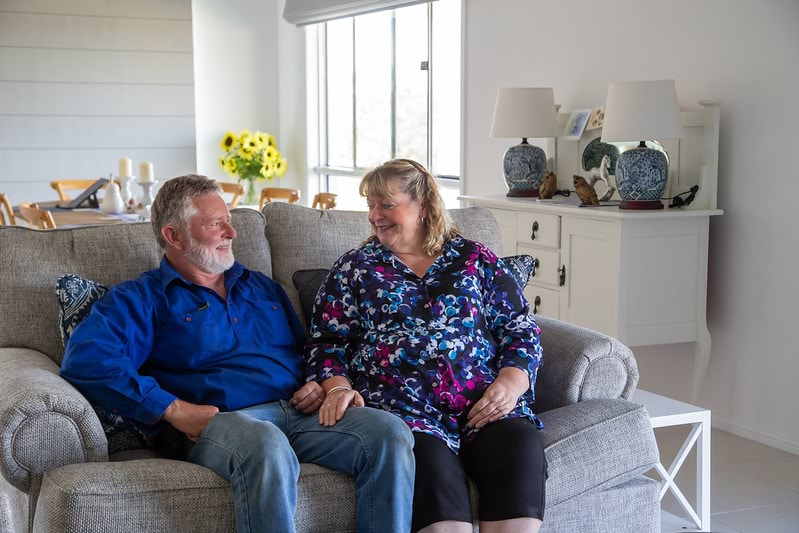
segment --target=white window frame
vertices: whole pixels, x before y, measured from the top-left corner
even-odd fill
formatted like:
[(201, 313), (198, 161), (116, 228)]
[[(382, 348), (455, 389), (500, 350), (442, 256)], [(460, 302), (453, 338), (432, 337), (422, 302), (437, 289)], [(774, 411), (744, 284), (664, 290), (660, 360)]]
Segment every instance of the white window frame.
[[(328, 191), (329, 175), (359, 178), (370, 169), (355, 166), (357, 154), (356, 130), (357, 122), (353, 118), (353, 165), (349, 167), (334, 166), (323, 164), (327, 159), (326, 86), (325, 23), (310, 27), (306, 33), (306, 62), (307, 66), (306, 85), (308, 132), (307, 142), (308, 168), (312, 171), (308, 177), (307, 185), (310, 196), (322, 191)], [(459, 207), (453, 199), (462, 191), (463, 158), (462, 149), (459, 155), (460, 175), (446, 175), (438, 174), (431, 168), (435, 146), (433, 144), (433, 104), (434, 92), (432, 71), (435, 67), (432, 60), (433, 34), (433, 11), (432, 2), (427, 5), (428, 45), (428, 65), (427, 116), (428, 132), (427, 161), (419, 161), (427, 168), (432, 170), (441, 187), (452, 193), (446, 195), (451, 199), (449, 207)], [(392, 125), (392, 135), (391, 158), (398, 157), (396, 153), (396, 111), (392, 103), (391, 119)], [(463, 71), (461, 66), (458, 100), (462, 102)], [(458, 133), (462, 141), (463, 131), (463, 111), (461, 103), (461, 126)], [(461, 13), (461, 44), (463, 40), (462, 32), (463, 16)], [(396, 86), (392, 85), (392, 92), (396, 91)], [(353, 85), (353, 99), (356, 89)], [(391, 95), (394, 103), (395, 95)]]

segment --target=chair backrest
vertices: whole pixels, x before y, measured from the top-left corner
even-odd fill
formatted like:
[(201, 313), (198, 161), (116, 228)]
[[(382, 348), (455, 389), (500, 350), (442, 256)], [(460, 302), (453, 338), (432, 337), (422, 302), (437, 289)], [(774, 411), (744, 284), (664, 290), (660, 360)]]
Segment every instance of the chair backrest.
[(63, 180), (55, 180), (50, 182), (51, 187), (57, 191), (60, 201), (67, 201), (72, 200), (71, 196), (65, 192), (68, 191), (73, 190), (83, 191), (97, 181), (96, 179), (65, 179)]
[[(15, 225), (15, 218), (13, 210), (6, 194), (0, 192), (0, 225)], [(6, 214), (4, 217), (3, 211), (6, 210)]]
[(244, 185), (240, 183), (224, 182), (218, 182), (222, 189), (223, 193), (229, 193), (233, 194), (231, 201), (228, 203), (231, 209), (237, 207), (244, 192)]
[(300, 191), (295, 189), (283, 188), (264, 188), (261, 192), (259, 207), (259, 211), (262, 211), (265, 203), (270, 202), (276, 199), (286, 200), (290, 203), (296, 203), (300, 198)]
[(22, 203), (19, 207), (19, 212), (21, 217), (39, 229), (56, 229), (56, 225), (51, 213), (49, 211), (39, 208), (37, 204), (33, 203)]
[(327, 209), (332, 209), (336, 207), (336, 199), (337, 195), (333, 193), (323, 192), (315, 195), (312, 204), (312, 208)]

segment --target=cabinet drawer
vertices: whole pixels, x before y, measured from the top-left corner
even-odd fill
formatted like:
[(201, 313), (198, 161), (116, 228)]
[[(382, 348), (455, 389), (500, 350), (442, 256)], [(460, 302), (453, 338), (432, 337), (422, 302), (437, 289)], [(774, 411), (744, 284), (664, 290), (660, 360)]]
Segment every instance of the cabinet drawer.
[(560, 216), (549, 214), (536, 213), (519, 211), (517, 214), (516, 227), (517, 239), (520, 244), (533, 244), (537, 246), (543, 246), (551, 248), (560, 248)]
[(518, 254), (526, 254), (531, 256), (538, 261), (538, 265), (529, 281), (539, 284), (546, 284), (555, 287), (559, 287), (559, 273), (558, 269), (561, 267), (560, 260), (560, 252), (556, 250), (549, 250), (518, 244), (517, 251)]
[(558, 291), (530, 284), (525, 289), (524, 294), (528, 301), (531, 310), (534, 314), (544, 316), (555, 319), (560, 319), (559, 312), (560, 295)]

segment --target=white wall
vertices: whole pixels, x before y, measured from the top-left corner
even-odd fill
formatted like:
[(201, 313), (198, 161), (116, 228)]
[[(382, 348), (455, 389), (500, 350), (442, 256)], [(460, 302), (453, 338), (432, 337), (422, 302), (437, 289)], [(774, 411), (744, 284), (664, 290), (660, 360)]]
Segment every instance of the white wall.
[(123, 0), (57, 2), (52, 0), (0, 0), (0, 190), (8, 194), (12, 202), (55, 200), (59, 198), (48, 182), (57, 179), (96, 179), (117, 172), (120, 157), (133, 158), (135, 174), (141, 160), (153, 162), (157, 180), (193, 169), (195, 161), (191, 0), (143, 0), (134, 4)]
[[(222, 170), (217, 160), (221, 154), (220, 141), (227, 130), (238, 132), (245, 129), (266, 131), (276, 136), (279, 150), (289, 163), (289, 172), (280, 182), (280, 186), (297, 187), (304, 175), (305, 144), (304, 131), (304, 52), (295, 48), (303, 39), (303, 32), (282, 20), (283, 0), (192, 0), (194, 36), (197, 164), (198, 172), (221, 180), (236, 181)], [(298, 125), (303, 128), (299, 134), (295, 130)], [(265, 186), (268, 182), (259, 182), (259, 186)], [(302, 105), (298, 109), (297, 98)]]
[[(552, 86), (563, 110), (600, 105), (605, 101), (607, 82), (675, 78), (682, 109), (696, 109), (698, 99), (722, 99), (718, 206), (726, 213), (711, 222), (708, 318), (714, 342), (709, 370), (699, 402), (713, 410), (713, 424), (799, 454), (799, 360), (795, 332), (796, 306), (799, 299), (797, 213), (793, 194), (796, 182), (796, 128), (799, 123), (799, 3), (794, 0), (709, 0), (697, 1), (616, 0), (598, 3), (587, 0), (465, 0), (465, 94), (464, 185), (467, 194), (489, 194), (505, 187), (498, 166), (509, 140), (488, 137), (496, 91), (501, 86)], [(689, 401), (693, 368), (693, 345), (637, 348), (642, 388)]]

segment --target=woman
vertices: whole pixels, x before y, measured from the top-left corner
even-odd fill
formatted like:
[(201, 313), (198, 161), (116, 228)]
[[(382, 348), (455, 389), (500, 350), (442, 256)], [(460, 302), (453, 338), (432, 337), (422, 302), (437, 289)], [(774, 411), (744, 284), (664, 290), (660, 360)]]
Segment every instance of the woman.
[(308, 379), (334, 384), (320, 409), (320, 424), (335, 425), (350, 405), (369, 405), (398, 414), (412, 429), (415, 441), (416, 472), (413, 531), (473, 531), (467, 475), (477, 483), (480, 499), (480, 531), (538, 531), (543, 517), (546, 464), (538, 428), (542, 426), (531, 410), (533, 384), (541, 359), (538, 330), (519, 287), (494, 253), (483, 245), (463, 238), (450, 220), (432, 175), (412, 160), (392, 160), (364, 175), (359, 191), (367, 200), (373, 235), (365, 244), (338, 259), (317, 296), (306, 354)]

